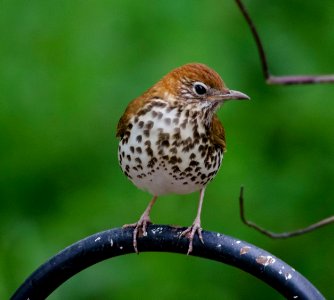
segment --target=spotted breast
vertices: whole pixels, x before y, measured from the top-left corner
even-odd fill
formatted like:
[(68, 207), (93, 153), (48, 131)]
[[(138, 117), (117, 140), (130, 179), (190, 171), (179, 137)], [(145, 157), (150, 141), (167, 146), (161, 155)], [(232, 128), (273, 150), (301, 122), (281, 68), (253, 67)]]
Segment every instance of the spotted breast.
[(209, 132), (211, 128), (205, 121), (210, 110), (205, 108), (205, 104), (199, 107), (190, 102), (181, 106), (175, 103), (174, 105), (161, 99), (154, 99), (139, 110), (137, 114), (130, 119), (128, 126), (120, 142), (118, 154), (121, 167), (126, 176), (138, 187), (156, 196), (173, 193), (180, 194), (192, 193), (199, 190), (213, 178), (219, 169), (223, 156), (223, 147), (217, 143), (215, 144)]

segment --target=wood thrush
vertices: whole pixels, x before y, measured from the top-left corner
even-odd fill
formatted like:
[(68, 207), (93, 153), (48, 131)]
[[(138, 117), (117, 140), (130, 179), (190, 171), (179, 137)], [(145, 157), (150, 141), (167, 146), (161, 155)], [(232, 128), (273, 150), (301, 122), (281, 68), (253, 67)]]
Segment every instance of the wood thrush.
[(138, 254), (137, 239), (140, 230), (146, 236), (146, 228), (150, 221), (150, 212), (158, 196), (174, 193), (179, 194), (185, 194), (200, 191), (199, 205), (197, 215), (192, 225), (181, 234), (189, 238), (188, 255), (192, 250), (194, 236), (196, 232), (203, 243), (200, 215), (206, 186), (215, 176), (221, 164), (224, 152), (226, 148), (224, 129), (215, 112), (225, 101), (233, 99), (250, 99), (246, 94), (228, 89), (219, 75), (213, 70), (205, 65), (197, 63), (191, 63), (172, 70), (153, 86), (129, 104), (119, 121), (116, 134), (120, 139), (118, 151), (119, 163), (125, 175), (139, 188), (149, 192), (153, 198), (137, 223), (124, 225), (134, 227), (133, 238), (134, 249)]

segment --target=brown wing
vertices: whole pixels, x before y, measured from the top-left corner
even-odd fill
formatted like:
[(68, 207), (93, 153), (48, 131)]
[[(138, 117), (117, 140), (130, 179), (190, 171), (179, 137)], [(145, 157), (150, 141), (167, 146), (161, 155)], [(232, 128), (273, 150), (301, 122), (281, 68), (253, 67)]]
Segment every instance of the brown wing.
[(123, 114), (118, 123), (116, 133), (116, 137), (120, 137), (120, 138), (124, 135), (127, 125), (128, 121), (126, 116), (127, 115)]
[(212, 135), (213, 143), (220, 146), (225, 153), (226, 150), (226, 145), (225, 132), (224, 128), (222, 124), (218, 118), (216, 114), (214, 114), (211, 124), (211, 131)]
[(116, 137), (122, 137), (124, 134), (129, 124), (129, 122), (132, 116), (137, 113), (140, 108), (144, 106), (145, 102), (149, 100), (147, 98), (146, 96), (145, 98), (146, 94), (145, 92), (143, 95), (135, 99), (131, 102), (130, 102), (121, 118), (120, 119), (118, 123), (116, 133)]
[(159, 88), (159, 85), (163, 83), (160, 81), (137, 98), (130, 102), (121, 118), (120, 119), (118, 123), (116, 133), (116, 137), (122, 137), (125, 133), (128, 127), (129, 123), (130, 120), (133, 115), (137, 114), (140, 109), (144, 107), (146, 103), (152, 100), (152, 98), (161, 98), (161, 93), (160, 93), (163, 89)]

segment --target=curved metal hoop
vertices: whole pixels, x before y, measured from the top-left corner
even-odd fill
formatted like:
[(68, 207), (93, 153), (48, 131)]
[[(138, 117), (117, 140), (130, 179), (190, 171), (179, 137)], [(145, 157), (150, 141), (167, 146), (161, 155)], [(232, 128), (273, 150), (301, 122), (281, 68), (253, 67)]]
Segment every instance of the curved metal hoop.
[[(288, 299), (325, 299), (317, 289), (304, 277), (284, 262), (266, 251), (246, 242), (216, 232), (203, 231), (204, 245), (199, 241), (197, 235), (194, 240), (194, 249), (190, 256), (206, 258), (234, 266), (239, 268), (262, 280)], [(133, 228), (116, 228), (95, 234), (77, 242), (66, 248), (46, 262), (30, 275), (10, 299), (16, 300), (27, 299), (33, 300), (44, 299), (48, 296), (58, 287), (67, 280), (79, 272), (97, 263), (106, 259), (134, 252), (132, 241)], [(147, 232), (147, 236), (143, 236), (138, 239), (138, 248), (140, 252), (169, 252), (186, 254), (188, 247), (188, 238), (180, 237), (180, 233), (185, 229), (162, 225), (150, 225)]]

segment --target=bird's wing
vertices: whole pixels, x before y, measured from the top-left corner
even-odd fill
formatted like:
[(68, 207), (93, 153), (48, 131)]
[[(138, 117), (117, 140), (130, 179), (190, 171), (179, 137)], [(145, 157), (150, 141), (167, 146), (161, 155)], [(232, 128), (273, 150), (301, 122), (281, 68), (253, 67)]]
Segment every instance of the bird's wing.
[(213, 141), (214, 144), (218, 145), (223, 149), (221, 150), (226, 151), (226, 145), (225, 132), (224, 128), (222, 124), (218, 118), (216, 114), (214, 114), (211, 124), (211, 129)]
[(123, 113), (123, 115), (120, 119), (118, 123), (116, 133), (116, 137), (122, 137), (124, 134), (125, 133), (128, 121), (125, 115)]
[(131, 102), (130, 102), (121, 118), (120, 119), (118, 123), (116, 133), (116, 137), (118, 137), (122, 138), (122, 137), (125, 133), (128, 127), (131, 116), (135, 115), (141, 107), (143, 107), (145, 103), (148, 100), (145, 100), (145, 94), (135, 99)]

